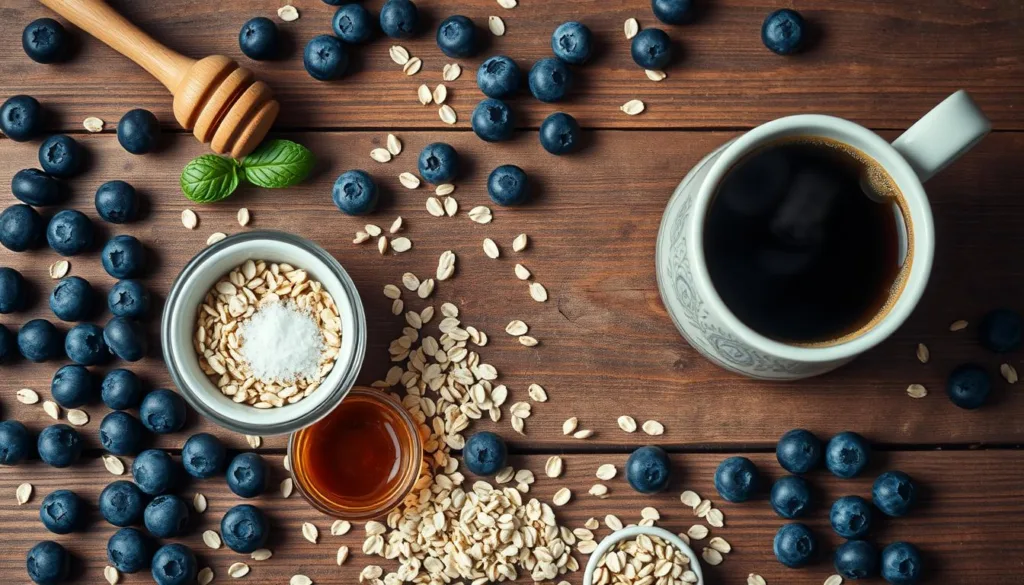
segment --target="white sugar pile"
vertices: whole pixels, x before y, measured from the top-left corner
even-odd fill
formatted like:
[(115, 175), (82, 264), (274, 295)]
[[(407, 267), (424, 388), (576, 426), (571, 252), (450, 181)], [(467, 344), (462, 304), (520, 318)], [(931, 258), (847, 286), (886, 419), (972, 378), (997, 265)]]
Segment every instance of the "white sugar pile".
[(318, 373), (320, 359), (324, 349), (323, 335), (312, 315), (290, 301), (263, 304), (240, 328), (241, 344), (240, 353), (248, 362), (252, 372), (259, 380), (266, 382), (289, 383), (302, 379), (315, 379)]

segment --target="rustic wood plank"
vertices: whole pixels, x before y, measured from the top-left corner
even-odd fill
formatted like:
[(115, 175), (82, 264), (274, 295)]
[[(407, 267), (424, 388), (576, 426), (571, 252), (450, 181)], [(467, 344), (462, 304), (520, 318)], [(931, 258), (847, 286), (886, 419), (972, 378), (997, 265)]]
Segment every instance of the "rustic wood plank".
[[(550, 53), (550, 35), (557, 23), (577, 18), (592, 28), (599, 43), (592, 63), (578, 70), (578, 83), (571, 99), (563, 104), (543, 104), (525, 95), (513, 100), (522, 125), (535, 128), (550, 111), (567, 110), (589, 127), (700, 128), (747, 127), (787, 114), (816, 112), (837, 114), (877, 128), (905, 128), (948, 94), (961, 87), (971, 90), (998, 129), (1024, 129), (1024, 113), (1019, 106), (1024, 96), (1024, 1), (966, 2), (947, 0), (909, 4), (900, 0), (836, 2), (809, 0), (797, 6), (818, 28), (816, 47), (791, 59), (776, 56), (762, 47), (759, 35), (762, 18), (776, 6), (753, 0), (710, 1), (697, 24), (670, 28), (670, 35), (680, 43), (682, 56), (668, 69), (668, 80), (653, 84), (632, 61), (622, 30), (624, 19), (635, 16), (643, 26), (658, 26), (645, 0), (592, 3), (586, 0), (545, 3), (542, 10), (526, 1), (516, 10), (503, 10), (490, 0), (474, 0), (450, 6), (420, 3), (427, 29), (404, 45), (424, 60), (423, 73), (408, 79), (388, 57), (389, 38), (355, 50), (353, 73), (342, 81), (326, 85), (311, 79), (301, 68), (301, 49), (313, 35), (330, 32), (331, 8), (313, 0), (297, 2), (302, 18), (282, 25), (294, 47), (283, 61), (256, 64), (241, 56), (236, 40), (242, 22), (256, 14), (273, 17), (276, 3), (257, 7), (246, 0), (167, 2), (152, 0), (113, 0), (113, 4), (158, 39), (194, 58), (216, 53), (242, 59), (273, 85), (284, 107), (278, 128), (444, 128), (434, 107), (421, 107), (415, 99), (418, 84), (439, 84), (445, 58), (436, 47), (433, 33), (441, 19), (456, 11), (474, 19), (490, 42), (480, 58), (462, 60), (463, 77), (449, 85), (450, 102), (460, 115), (459, 128), (468, 129), (471, 109), (482, 96), (475, 85), (475, 68), (487, 54), (508, 53), (525, 68)], [(0, 71), (4, 71), (4, 94), (27, 93), (38, 97), (58, 114), (60, 128), (80, 129), (83, 118), (96, 115), (113, 124), (128, 108), (149, 108), (170, 126), (170, 100), (163, 87), (125, 59), (81, 33), (74, 61), (47, 67), (32, 63), (20, 49), (21, 30), (31, 19), (52, 14), (34, 2), (6, 2), (0, 20)], [(621, 114), (617, 108), (632, 97), (647, 101), (648, 111), (634, 119)], [(501, 15), (509, 30), (503, 38), (491, 38), (484, 27), (489, 14)], [(384, 0), (374, 0), (367, 5), (376, 13)]]

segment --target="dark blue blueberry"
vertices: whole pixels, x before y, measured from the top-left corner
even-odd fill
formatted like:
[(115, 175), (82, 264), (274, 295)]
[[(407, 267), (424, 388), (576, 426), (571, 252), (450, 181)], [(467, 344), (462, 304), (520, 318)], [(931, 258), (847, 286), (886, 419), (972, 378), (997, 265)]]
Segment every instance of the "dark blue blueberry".
[(58, 534), (68, 534), (83, 526), (86, 514), (85, 504), (79, 496), (70, 490), (56, 490), (47, 495), (41, 503), (39, 514), (43, 525), (51, 532)]
[(906, 515), (916, 499), (916, 487), (910, 476), (900, 471), (886, 471), (875, 480), (872, 490), (872, 498), (876, 507), (886, 515), (892, 517), (900, 517)]
[(493, 170), (489, 175), (487, 184), (488, 194), (492, 201), (501, 206), (514, 206), (524, 204), (529, 198), (529, 187), (526, 173), (520, 167), (513, 165), (502, 165)]
[(170, 538), (183, 535), (187, 526), (189, 518), (189, 511), (188, 506), (183, 499), (175, 495), (166, 494), (157, 496), (146, 506), (143, 517), (146, 529), (154, 536), (158, 538)]
[(33, 448), (33, 439), (32, 434), (21, 422), (14, 420), (0, 421), (0, 465), (15, 465), (29, 456)]
[(18, 345), (21, 355), (30, 361), (38, 363), (58, 358), (62, 355), (63, 343), (63, 337), (56, 327), (48, 321), (41, 319), (33, 319), (22, 326), (18, 333)]
[(58, 468), (65, 468), (76, 462), (81, 455), (82, 447), (80, 435), (75, 429), (65, 424), (55, 424), (45, 428), (40, 433), (37, 439), (37, 451), (42, 461), (50, 466)]
[(553, 52), (557, 58), (569, 64), (580, 65), (588, 60), (592, 51), (592, 34), (589, 28), (579, 22), (571, 21), (562, 24), (557, 27), (552, 35), (551, 44)]
[(265, 491), (269, 479), (269, 475), (265, 461), (256, 453), (247, 452), (235, 456), (228, 466), (226, 475), (228, 488), (238, 496), (245, 498), (251, 498), (259, 496)]
[(97, 383), (95, 376), (86, 368), (80, 365), (66, 365), (57, 370), (51, 381), (51, 394), (54, 400), (61, 406), (65, 408), (77, 408), (94, 401), (96, 397)]
[(0, 267), (0, 314), (7, 314), (15, 312), (25, 308), (26, 303), (27, 287), (26, 283), (22, 275), (16, 269), (5, 267)]
[(486, 59), (477, 70), (477, 83), (480, 89), (486, 96), (496, 98), (506, 98), (518, 91), (521, 81), (521, 72), (516, 62), (507, 56), (499, 55)]
[(467, 16), (455, 15), (445, 19), (438, 28), (436, 35), (436, 41), (438, 46), (445, 55), (454, 58), (465, 58), (474, 56), (478, 51), (477, 31), (475, 25)]
[(61, 61), (66, 57), (69, 41), (67, 33), (62, 24), (52, 18), (41, 18), (33, 21), (24, 29), (22, 37), (22, 46), (27, 56), (37, 63), (48, 64)]
[(147, 437), (146, 430), (136, 417), (124, 411), (112, 411), (103, 418), (99, 430), (99, 437), (101, 445), (109, 452), (116, 455), (134, 455), (140, 452)]
[(107, 485), (102, 491), (99, 497), (98, 506), (102, 517), (110, 524), (121, 527), (137, 524), (142, 520), (145, 506), (145, 497), (143, 493), (134, 483), (123, 480), (118, 480)]
[(303, 55), (303, 65), (310, 76), (317, 80), (324, 81), (336, 80), (343, 76), (348, 66), (349, 59), (348, 54), (341, 40), (332, 35), (320, 35), (313, 38), (307, 43)]
[(182, 429), (186, 421), (186, 405), (184, 399), (176, 393), (168, 389), (158, 389), (149, 393), (143, 398), (139, 411), (141, 420), (144, 426), (152, 432), (158, 434), (166, 434), (176, 432)]
[(19, 354), (16, 334), (4, 325), (0, 323), (0, 364), (8, 363), (14, 360)]
[(631, 46), (631, 55), (635, 63), (644, 69), (659, 70), (667, 66), (672, 58), (672, 47), (671, 40), (665, 31), (655, 28), (645, 28), (632, 39)]
[(776, 448), (776, 457), (779, 463), (783, 468), (791, 473), (800, 474), (806, 473), (817, 467), (821, 462), (823, 447), (821, 440), (812, 433), (803, 429), (795, 429), (787, 432), (779, 439)]
[(43, 171), (55, 177), (68, 178), (77, 174), (83, 169), (85, 153), (80, 144), (73, 138), (67, 135), (60, 134), (50, 136), (41, 145), (39, 149), (39, 161)]
[(511, 138), (514, 130), (515, 121), (512, 111), (504, 101), (492, 98), (487, 98), (478, 103), (472, 114), (471, 123), (474, 133), (480, 138), (488, 142), (503, 141)]
[(659, 492), (667, 487), (671, 478), (671, 464), (667, 453), (662, 448), (655, 446), (643, 446), (632, 452), (626, 463), (626, 478), (631, 487), (638, 492), (648, 494)]
[(110, 353), (104, 340), (104, 330), (95, 324), (87, 323), (82, 323), (73, 327), (67, 334), (65, 341), (65, 352), (69, 359), (80, 365), (96, 365), (107, 361), (110, 357)]
[(61, 202), (64, 197), (64, 188), (59, 180), (38, 169), (29, 168), (18, 171), (11, 179), (11, 190), (15, 197), (26, 204), (38, 207), (55, 205)]
[(416, 6), (411, 0), (387, 0), (381, 10), (380, 15), (380, 26), (384, 33), (390, 38), (409, 38), (415, 33), (418, 23), (418, 11)]
[(140, 275), (144, 267), (145, 261), (145, 251), (140, 241), (131, 235), (118, 235), (108, 240), (101, 253), (101, 261), (106, 272), (111, 276), (118, 279), (132, 278)]
[(141, 325), (136, 321), (122, 317), (113, 317), (106, 325), (103, 330), (103, 338), (110, 353), (125, 361), (134, 362), (143, 358), (147, 350), (147, 342), (145, 333)]
[(246, 554), (264, 546), (269, 535), (269, 527), (266, 517), (260, 509), (252, 505), (242, 504), (233, 507), (226, 512), (221, 521), (220, 529), (224, 544), (236, 552)]
[(46, 229), (46, 222), (34, 208), (24, 204), (15, 204), (5, 209), (0, 215), (0, 244), (14, 252), (21, 252), (38, 247), (44, 240)]
[(808, 483), (802, 478), (794, 476), (784, 476), (776, 481), (771, 488), (770, 497), (770, 502), (773, 509), (780, 517), (787, 519), (794, 519), (805, 515), (810, 505), (811, 494)]
[(332, 27), (335, 34), (344, 41), (351, 44), (359, 44), (367, 42), (372, 37), (374, 24), (372, 14), (360, 4), (356, 3), (342, 5), (335, 13), (332, 22)]
[(179, 469), (169, 454), (162, 450), (156, 449), (148, 449), (139, 453), (132, 464), (131, 470), (134, 481), (142, 492), (154, 496), (163, 494), (175, 487), (178, 481)]
[(156, 585), (187, 585), (192, 583), (196, 577), (197, 571), (197, 563), (194, 553), (185, 545), (175, 543), (165, 545), (158, 549), (152, 559), (152, 576)]
[(905, 542), (896, 542), (884, 547), (881, 556), (881, 575), (889, 583), (893, 585), (914, 585), (920, 580), (923, 565), (919, 550), (912, 544)]
[(546, 117), (540, 127), (539, 136), (542, 147), (549, 153), (557, 155), (570, 153), (578, 149), (581, 143), (580, 139), (581, 129), (575, 118), (567, 113), (557, 112)]
[(991, 391), (991, 379), (987, 371), (981, 366), (974, 364), (964, 364), (953, 370), (948, 377), (946, 390), (949, 398), (956, 406), (965, 409), (977, 409), (985, 403)]
[(38, 585), (57, 585), (67, 579), (70, 572), (71, 556), (63, 546), (53, 541), (43, 541), (38, 543), (29, 550), (26, 561), (26, 567), (29, 578)]
[(225, 465), (227, 455), (223, 443), (216, 437), (208, 433), (198, 433), (190, 437), (183, 446), (181, 455), (183, 464), (186, 471), (191, 476), (202, 479), (209, 478), (221, 472)]
[(463, 461), (469, 471), (479, 476), (493, 476), (504, 467), (507, 459), (507, 446), (500, 436), (492, 432), (484, 431), (472, 434), (466, 441), (463, 451)]
[(332, 189), (332, 200), (339, 210), (349, 215), (365, 215), (373, 212), (378, 202), (378, 192), (377, 187), (370, 175), (363, 170), (350, 170), (339, 176)]
[(734, 456), (726, 459), (718, 466), (714, 478), (714, 485), (719, 494), (725, 499), (731, 502), (738, 503), (747, 501), (756, 493), (759, 487), (759, 471), (752, 461), (744, 457)]
[(786, 55), (791, 54), (799, 50), (804, 41), (806, 25), (802, 16), (796, 11), (789, 9), (780, 9), (771, 13), (765, 18), (761, 31), (761, 38), (764, 45), (773, 52), (780, 55)]
[(545, 58), (536, 62), (531, 69), (528, 76), (528, 85), (533, 96), (543, 102), (555, 102), (564, 98), (569, 90), (572, 80), (571, 73), (565, 63), (555, 58)]
[(791, 568), (798, 568), (806, 565), (812, 561), (817, 551), (817, 544), (815, 536), (806, 525), (799, 523), (784, 524), (778, 531), (773, 542), (773, 551), (780, 563)]
[(74, 256), (86, 250), (93, 243), (93, 225), (90, 219), (79, 211), (70, 209), (60, 211), (53, 216), (47, 226), (47, 242), (52, 249), (62, 256)]
[(825, 450), (825, 463), (830, 472), (838, 477), (846, 479), (858, 476), (867, 466), (870, 458), (870, 446), (866, 439), (855, 432), (845, 431), (836, 435), (829, 440)]
[(134, 109), (125, 113), (119, 121), (116, 132), (118, 140), (123, 149), (132, 154), (141, 155), (153, 152), (158, 146), (160, 131), (159, 121), (153, 113), (144, 109)]
[(255, 17), (244, 23), (239, 33), (239, 45), (243, 54), (254, 60), (270, 60), (278, 56), (279, 50), (279, 35), (277, 25), (267, 17)]
[(839, 545), (834, 554), (834, 566), (838, 574), (844, 578), (853, 580), (870, 578), (877, 574), (879, 563), (879, 553), (875, 546), (863, 540), (851, 540)]
[(848, 539), (859, 539), (867, 535), (871, 527), (872, 519), (872, 509), (869, 503), (863, 497), (850, 495), (839, 498), (833, 504), (830, 511), (830, 522), (833, 529), (838, 535)]
[(1013, 351), (1021, 347), (1024, 330), (1024, 319), (1015, 311), (1008, 309), (996, 309), (986, 314), (981, 322), (979, 333), (980, 342), (985, 348), (997, 353), (1005, 353)]
[(107, 544), (107, 558), (111, 565), (115, 567), (119, 572), (130, 574), (136, 573), (149, 567), (153, 553), (153, 541), (142, 532), (134, 528), (121, 528), (110, 537)]
[(427, 145), (419, 154), (418, 163), (418, 168), (421, 175), (426, 181), (436, 185), (451, 181), (458, 175), (459, 161), (458, 154), (453, 147), (445, 143), (436, 142)]
[(693, 0), (652, 0), (651, 3), (653, 13), (658, 20), (666, 24), (672, 24), (676, 25), (692, 22), (695, 15), (695, 9), (693, 5)]
[(115, 180), (102, 184), (96, 192), (94, 201), (97, 212), (104, 221), (116, 224), (122, 224), (130, 222), (136, 219), (139, 206), (139, 198), (134, 187), (125, 181)]
[(49, 307), (56, 317), (64, 321), (72, 322), (85, 320), (93, 313), (96, 303), (96, 294), (89, 282), (83, 278), (76, 276), (71, 276), (62, 279), (54, 288), (49, 298)]
[(0, 131), (9, 138), (17, 142), (23, 142), (33, 139), (42, 132), (44, 124), (44, 113), (41, 105), (35, 98), (25, 95), (16, 95), (6, 99), (0, 109)]
[(131, 371), (124, 369), (116, 369), (107, 373), (103, 379), (101, 386), (101, 397), (104, 404), (112, 410), (122, 410), (139, 407), (145, 393), (140, 379)]
[(108, 293), (107, 302), (108, 307), (112, 314), (117, 317), (140, 318), (147, 314), (150, 303), (150, 296), (144, 286), (139, 280), (131, 279), (117, 281)]

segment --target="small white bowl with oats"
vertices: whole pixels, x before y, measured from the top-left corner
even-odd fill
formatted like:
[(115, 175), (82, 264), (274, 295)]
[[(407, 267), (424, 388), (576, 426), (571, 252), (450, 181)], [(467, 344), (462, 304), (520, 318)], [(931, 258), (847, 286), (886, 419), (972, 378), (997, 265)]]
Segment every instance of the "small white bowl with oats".
[[(655, 554), (659, 545), (672, 547), (676, 552), (671, 558), (666, 557), (669, 574), (676, 569), (679, 573), (674, 582), (690, 583), (694, 585), (705, 585), (699, 559), (692, 549), (675, 534), (657, 526), (630, 526), (614, 532), (604, 538), (590, 556), (583, 576), (583, 585), (601, 585), (613, 582), (610, 578), (602, 576), (601, 572), (617, 573), (626, 570), (625, 564), (640, 564), (639, 571), (646, 564), (655, 565), (659, 559), (656, 557), (653, 561), (643, 562), (631, 553), (639, 548)], [(609, 569), (610, 552), (614, 550), (618, 558), (612, 562), (618, 565)]]
[[(363, 305), (354, 284), (340, 263), (317, 244), (293, 234), (271, 231), (253, 231), (230, 236), (205, 248), (188, 262), (173, 284), (165, 304), (161, 326), (161, 341), (166, 365), (181, 394), (201, 415), (232, 431), (252, 435), (288, 434), (318, 421), (336, 407), (354, 385), (366, 352), (366, 326)], [(253, 285), (275, 265), (286, 265), (276, 276), (274, 287)], [(296, 282), (290, 282), (283, 271), (289, 268)], [(211, 298), (216, 301), (216, 310), (209, 312)], [(266, 399), (252, 395), (255, 387)], [(262, 273), (255, 274), (256, 266), (266, 267)], [(250, 274), (242, 275), (244, 265)]]

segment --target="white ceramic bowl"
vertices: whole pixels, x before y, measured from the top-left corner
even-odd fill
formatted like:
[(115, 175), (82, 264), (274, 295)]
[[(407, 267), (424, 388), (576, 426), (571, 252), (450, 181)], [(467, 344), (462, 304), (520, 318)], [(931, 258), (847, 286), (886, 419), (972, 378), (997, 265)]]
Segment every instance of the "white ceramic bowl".
[(672, 544), (690, 559), (690, 568), (696, 575), (698, 580), (695, 585), (706, 585), (701, 569), (700, 560), (691, 548), (681, 539), (676, 535), (662, 528), (653, 526), (630, 526), (614, 532), (603, 539), (589, 558), (583, 578), (583, 585), (592, 585), (594, 573), (600, 560), (610, 549), (621, 541), (633, 539), (640, 534), (659, 538)]
[[(255, 435), (269, 435), (289, 433), (316, 422), (336, 407), (353, 386), (363, 362), (366, 348), (366, 324), (362, 303), (354, 284), (337, 260), (316, 244), (295, 235), (271, 231), (251, 231), (229, 237), (204, 249), (187, 264), (173, 284), (165, 305), (161, 327), (161, 338), (166, 364), (173, 380), (184, 397), (203, 416), (232, 431)], [(198, 311), (207, 292), (219, 279), (248, 259), (287, 263), (307, 271), (309, 277), (322, 283), (337, 303), (342, 324), (342, 345), (333, 370), (317, 390), (299, 402), (278, 408), (260, 409), (234, 402), (220, 392), (201, 370), (192, 342)]]

